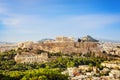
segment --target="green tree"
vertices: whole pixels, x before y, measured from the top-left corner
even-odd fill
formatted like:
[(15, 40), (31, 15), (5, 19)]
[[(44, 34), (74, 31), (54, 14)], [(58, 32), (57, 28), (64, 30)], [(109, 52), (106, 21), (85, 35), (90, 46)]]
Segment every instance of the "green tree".
[(67, 67), (74, 67), (75, 65), (75, 63), (71, 61), (69, 62), (67, 62)]

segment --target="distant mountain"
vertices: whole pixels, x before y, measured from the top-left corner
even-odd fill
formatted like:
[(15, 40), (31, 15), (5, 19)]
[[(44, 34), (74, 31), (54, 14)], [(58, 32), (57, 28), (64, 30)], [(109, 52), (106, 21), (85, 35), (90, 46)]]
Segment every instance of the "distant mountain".
[(82, 41), (93, 42), (97, 42), (99, 41), (95, 39), (88, 35), (81, 38)]
[(0, 42), (0, 44), (13, 44), (15, 43), (5, 42)]
[(107, 42), (116, 43), (120, 43), (120, 40), (115, 40), (103, 39), (99, 39), (99, 42)]
[(5, 42), (0, 42), (0, 44), (8, 44)]
[(44, 42), (49, 40), (50, 41), (54, 41), (54, 39), (50, 39), (46, 38), (44, 39), (42, 39), (37, 42), (41, 43), (39, 42)]
[(116, 43), (120, 43), (120, 40), (111, 40), (107, 39), (95, 38), (95, 39), (89, 35), (83, 37), (80, 39), (84, 41), (88, 41), (97, 42), (95, 41), (99, 42), (97, 41), (102, 42), (107, 42)]

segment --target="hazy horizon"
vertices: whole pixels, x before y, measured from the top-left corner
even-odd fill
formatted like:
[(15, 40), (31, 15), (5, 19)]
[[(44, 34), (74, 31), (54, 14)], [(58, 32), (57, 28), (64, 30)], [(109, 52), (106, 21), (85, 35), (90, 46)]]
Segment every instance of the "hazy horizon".
[(112, 40), (120, 40), (119, 33), (120, 35), (120, 1), (118, 0), (0, 0), (0, 41), (15, 42), (24, 41), (28, 41), (28, 40), (32, 41), (36, 41), (45, 38), (53, 38), (56, 36), (72, 36), (76, 38), (82, 37), (88, 35), (92, 36), (94, 38), (98, 38)]

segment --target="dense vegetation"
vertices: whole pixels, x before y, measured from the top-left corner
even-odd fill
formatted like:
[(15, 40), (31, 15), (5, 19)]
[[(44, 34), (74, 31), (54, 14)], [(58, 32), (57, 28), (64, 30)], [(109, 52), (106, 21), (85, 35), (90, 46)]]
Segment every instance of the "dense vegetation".
[(108, 59), (104, 58), (96, 57), (89, 56), (91, 57), (82, 57), (79, 55), (77, 55), (77, 57), (74, 55), (62, 55), (61, 53), (51, 54), (49, 55), (52, 56), (56, 56), (56, 58), (51, 60), (50, 62), (44, 63), (40, 63), (24, 64), (20, 64), (19, 62), (19, 64), (14, 61), (14, 56), (15, 56), (17, 52), (13, 50), (10, 50), (12, 51), (1, 53), (0, 54), (0, 79), (3, 80), (67, 80), (68, 78), (68, 76), (66, 75), (62, 75), (61, 72), (62, 71), (66, 69), (68, 67), (72, 67), (82, 65), (96, 66), (100, 68), (101, 68), (100, 63)]
[(0, 79), (3, 80), (68, 80), (67, 75), (63, 75), (61, 74), (59, 69), (48, 69), (44, 68), (46, 69), (41, 68), (39, 69), (30, 70), (22, 71), (8, 71), (10, 72), (6, 71), (3, 71), (0, 75)]

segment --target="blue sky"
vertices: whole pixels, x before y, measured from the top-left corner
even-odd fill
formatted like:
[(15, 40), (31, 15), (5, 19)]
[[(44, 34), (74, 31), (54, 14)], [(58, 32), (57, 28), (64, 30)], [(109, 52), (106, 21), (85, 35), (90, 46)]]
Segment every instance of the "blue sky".
[(90, 35), (96, 38), (108, 39), (113, 40), (120, 40), (119, 33), (120, 35), (120, 0), (0, 0), (0, 41), (16, 42), (23, 41), (35, 41), (39, 40), (43, 38), (53, 38), (56, 36), (72, 36), (76, 38), (81, 37), (86, 35)]

